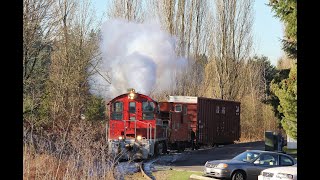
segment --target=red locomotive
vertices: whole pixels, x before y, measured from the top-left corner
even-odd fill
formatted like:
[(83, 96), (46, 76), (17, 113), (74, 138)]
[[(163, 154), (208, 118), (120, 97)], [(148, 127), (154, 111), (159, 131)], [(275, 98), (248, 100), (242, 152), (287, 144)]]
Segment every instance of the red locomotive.
[(151, 156), (159, 154), (167, 151), (167, 129), (163, 125), (162, 121), (159, 117), (159, 107), (158, 102), (143, 94), (135, 93), (134, 89), (131, 89), (129, 93), (120, 95), (109, 102), (110, 111), (109, 116), (110, 118), (108, 128), (108, 134), (109, 152), (121, 154), (123, 158), (129, 159), (130, 157), (136, 159), (146, 159)]
[(145, 95), (137, 93), (132, 88), (129, 93), (123, 94), (115, 98), (108, 103), (110, 111), (109, 114), (110, 119), (107, 128), (109, 152), (117, 154), (121, 154), (121, 158), (127, 159), (131, 158), (136, 159), (146, 159), (151, 156), (167, 152), (167, 148), (183, 151), (187, 147), (197, 148), (201, 145), (208, 145), (232, 143), (240, 138), (240, 102), (198, 97), (182, 96), (169, 96), (168, 102), (158, 102)]

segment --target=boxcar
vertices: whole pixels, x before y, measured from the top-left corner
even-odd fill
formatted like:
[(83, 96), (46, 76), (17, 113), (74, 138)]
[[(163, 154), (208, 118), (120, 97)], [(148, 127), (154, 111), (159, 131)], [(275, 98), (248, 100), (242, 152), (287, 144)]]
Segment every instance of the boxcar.
[(198, 98), (197, 127), (197, 142), (200, 144), (214, 145), (217, 144), (225, 144), (232, 143), (240, 138), (240, 102), (217, 99), (205, 98), (202, 97)]

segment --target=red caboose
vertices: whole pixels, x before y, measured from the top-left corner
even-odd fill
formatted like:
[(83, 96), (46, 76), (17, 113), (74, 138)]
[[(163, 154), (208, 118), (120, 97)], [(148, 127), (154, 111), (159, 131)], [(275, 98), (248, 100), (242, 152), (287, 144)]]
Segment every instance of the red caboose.
[(169, 96), (168, 102), (160, 102), (160, 113), (161, 117), (168, 125), (168, 146), (170, 150), (172, 149), (183, 150), (187, 147), (198, 148), (199, 145), (204, 145), (227, 144), (232, 143), (240, 138), (240, 102), (223, 100), (221, 99), (214, 99), (201, 97), (181, 96)]
[(161, 117), (164, 121), (164, 122), (168, 121), (168, 146), (170, 150), (176, 149), (179, 150), (183, 150), (187, 147), (192, 147), (193, 144), (196, 137), (195, 137), (197, 130), (197, 97), (183, 96), (169, 96), (168, 102), (159, 102), (160, 106), (160, 111)]
[(135, 93), (134, 89), (131, 89), (129, 93), (123, 94), (111, 100), (108, 104), (110, 109), (109, 114), (109, 123), (107, 128), (109, 152), (121, 155), (122, 159), (127, 159), (131, 158), (136, 159), (146, 159), (151, 156), (165, 152), (167, 152), (167, 130), (159, 116), (159, 104), (151, 98), (143, 94)]

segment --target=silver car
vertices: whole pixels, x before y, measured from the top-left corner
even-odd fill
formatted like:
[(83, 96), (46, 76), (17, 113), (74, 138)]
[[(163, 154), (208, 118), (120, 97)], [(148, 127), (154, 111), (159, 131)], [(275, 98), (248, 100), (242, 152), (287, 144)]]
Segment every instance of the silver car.
[(221, 160), (207, 161), (205, 165), (204, 172), (204, 176), (208, 176), (216, 178), (225, 178), (235, 180), (250, 180), (252, 179), (257, 180), (259, 175), (261, 171), (268, 168), (284, 166), (291, 166), (296, 164), (296, 160), (292, 157), (288, 155), (281, 153), (267, 151), (255, 150), (248, 150), (244, 152), (229, 160)]

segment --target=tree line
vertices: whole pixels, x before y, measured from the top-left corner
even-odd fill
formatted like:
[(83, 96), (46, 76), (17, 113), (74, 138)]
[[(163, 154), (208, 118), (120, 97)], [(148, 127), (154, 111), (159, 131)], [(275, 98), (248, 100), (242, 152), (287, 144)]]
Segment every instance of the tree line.
[[(217, 0), (213, 1), (203, 0), (197, 1), (193, 0), (185, 1), (181, 0), (165, 1), (144, 1), (140, 3), (134, 0), (122, 1), (113, 0), (107, 11), (109, 18), (121, 18), (129, 21), (140, 22), (147, 21), (151, 18), (157, 18), (164, 30), (177, 38), (176, 54), (188, 58), (188, 66), (182, 74), (176, 80), (170, 91), (154, 95), (160, 100), (165, 100), (167, 95), (177, 95), (200, 96), (240, 101), (242, 104), (241, 123), (243, 139), (262, 139), (266, 130), (276, 130), (283, 127), (292, 137), (297, 137), (290, 132), (296, 131), (296, 93), (288, 103), (287, 97), (288, 93), (283, 81), (293, 74), (296, 60), (296, 1), (271, 1), (266, 5), (270, 6), (275, 14), (285, 25), (285, 37), (281, 40), (286, 54), (279, 59), (277, 67), (273, 66), (265, 55), (256, 55), (252, 53), (254, 47), (252, 30), (253, 20), (253, 0)], [(292, 85), (297, 84), (293, 80)], [(287, 110), (290, 105), (291, 110)]]
[[(147, 1), (129, 0), (111, 0), (106, 10), (107, 19), (122, 18), (128, 21), (142, 23), (152, 19), (158, 19), (164, 31), (169, 33), (177, 38), (176, 54), (188, 58), (188, 66), (176, 80), (170, 91), (152, 94), (157, 100), (165, 100), (166, 95), (202, 96), (207, 97), (241, 101), (241, 116), (242, 138), (250, 140), (263, 138), (265, 130), (274, 130), (282, 124), (292, 137), (296, 138), (296, 73), (295, 68), (296, 50), (296, 1), (269, 1), (274, 13), (285, 23), (285, 36), (282, 42), (286, 55), (278, 63), (278, 67), (273, 66), (266, 56), (253, 54), (253, 0), (198, 0)], [(87, 0), (76, 1), (70, 0), (24, 0), (23, 10), (23, 121), (28, 127), (54, 129), (65, 132), (73, 125), (81, 121), (81, 115), (85, 115), (86, 121), (96, 121), (107, 120), (105, 100), (91, 93), (89, 83), (93, 74), (99, 73), (108, 83), (112, 83), (108, 72), (100, 72), (98, 67), (102, 59), (99, 47), (102, 32), (98, 29), (102, 22), (94, 16), (91, 2)]]
[[(94, 94), (90, 90), (93, 75), (98, 74), (111, 85), (110, 72), (103, 72), (99, 69), (102, 59), (99, 45), (101, 38), (101, 19), (95, 17), (91, 0), (23, 0), (23, 112), (24, 142), (24, 178), (76, 178), (76, 177), (117, 179), (119, 175), (112, 167), (116, 160), (106, 156), (105, 125), (108, 118), (105, 99)], [(277, 67), (273, 66), (266, 56), (253, 54), (254, 47), (252, 30), (253, 20), (253, 0), (178, 0), (164, 1), (110, 0), (105, 15), (108, 19), (121, 18), (131, 22), (143, 23), (155, 19), (159, 21), (163, 30), (177, 38), (176, 55), (188, 58), (188, 65), (176, 79), (170, 90), (150, 95), (159, 101), (166, 100), (167, 95), (199, 96), (239, 101), (241, 102), (241, 141), (260, 140), (264, 138), (264, 131), (283, 127), (287, 134), (297, 139), (297, 86), (296, 56), (297, 52), (296, 25), (296, 0), (270, 0), (269, 4), (275, 15), (285, 24), (285, 35), (282, 40), (284, 50), (287, 54), (279, 60)]]

